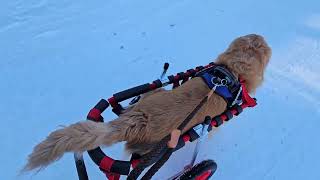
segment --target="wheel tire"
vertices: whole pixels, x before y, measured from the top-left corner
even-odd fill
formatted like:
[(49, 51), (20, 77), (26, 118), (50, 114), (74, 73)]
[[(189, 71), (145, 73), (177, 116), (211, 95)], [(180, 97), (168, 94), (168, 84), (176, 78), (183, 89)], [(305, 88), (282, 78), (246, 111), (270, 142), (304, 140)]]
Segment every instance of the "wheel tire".
[[(217, 164), (212, 160), (205, 160), (198, 164), (197, 164), (194, 166), (189, 170), (182, 175), (179, 179), (182, 180), (194, 180), (198, 178), (201, 179), (206, 179), (206, 180), (210, 178), (215, 172), (217, 168)], [(199, 178), (202, 176), (206, 173), (209, 173), (210, 171), (210, 174), (206, 176), (208, 178)]]

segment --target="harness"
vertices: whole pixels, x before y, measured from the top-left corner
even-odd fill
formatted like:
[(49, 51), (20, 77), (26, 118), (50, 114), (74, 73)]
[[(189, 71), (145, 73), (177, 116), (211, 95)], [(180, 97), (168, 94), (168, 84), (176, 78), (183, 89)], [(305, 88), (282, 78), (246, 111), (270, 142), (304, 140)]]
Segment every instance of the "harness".
[[(195, 77), (201, 77), (211, 90), (212, 89), (217, 94), (224, 98), (227, 103), (227, 110), (219, 116), (213, 117), (208, 116), (204, 118), (204, 123), (197, 125), (179, 137), (178, 145), (175, 148), (170, 150), (171, 153), (183, 147), (186, 142), (192, 142), (203, 136), (213, 129), (213, 127), (219, 127), (223, 122), (231, 119), (234, 115), (237, 116), (247, 107), (254, 107), (256, 104), (256, 100), (250, 97), (247, 91), (243, 80), (238, 80), (226, 67), (212, 63), (203, 67), (204, 66), (199, 66), (194, 69), (190, 69), (185, 72), (178, 73), (175, 75), (168, 76), (165, 80), (158, 79), (150, 83), (143, 84), (115, 94), (107, 100), (101, 99), (90, 111), (87, 116), (87, 119), (96, 122), (103, 122), (103, 118), (101, 114), (110, 106), (115, 114), (120, 115), (124, 109), (119, 103), (133, 97), (133, 103), (137, 102), (140, 98), (134, 98), (144, 93), (172, 84), (174, 89), (189, 80)], [(150, 153), (153, 156), (157, 157), (147, 157), (148, 155), (144, 155), (132, 154), (131, 161), (125, 161), (115, 160), (108, 156), (99, 147), (95, 149), (88, 151), (90, 157), (99, 167), (102, 172), (104, 172), (109, 180), (118, 180), (121, 175), (129, 175), (128, 179), (136, 179), (143, 170), (146, 167), (155, 163), (155, 165), (151, 168), (154, 172), (149, 172), (150, 170), (146, 174), (152, 175), (162, 166), (159, 162), (159, 157), (164, 157), (164, 152), (159, 152), (161, 156)], [(88, 177), (84, 162), (81, 154), (75, 154), (75, 158), (78, 175), (80, 180), (88, 180)], [(195, 108), (194, 113), (205, 103), (206, 98)], [(160, 167), (153, 168), (158, 163)], [(183, 123), (187, 124), (186, 119)], [(169, 141), (164, 139), (165, 143)], [(187, 117), (192, 116), (192, 113)], [(171, 154), (169, 154), (168, 159)]]
[(227, 102), (228, 106), (229, 107), (234, 106), (233, 105), (241, 103), (241, 93), (242, 91), (241, 86), (238, 80), (226, 67), (221, 65), (216, 65), (218, 66), (213, 66), (209, 68), (206, 68), (196, 74), (196, 76), (201, 77), (203, 79), (210, 89), (213, 89), (215, 93), (222, 97)]

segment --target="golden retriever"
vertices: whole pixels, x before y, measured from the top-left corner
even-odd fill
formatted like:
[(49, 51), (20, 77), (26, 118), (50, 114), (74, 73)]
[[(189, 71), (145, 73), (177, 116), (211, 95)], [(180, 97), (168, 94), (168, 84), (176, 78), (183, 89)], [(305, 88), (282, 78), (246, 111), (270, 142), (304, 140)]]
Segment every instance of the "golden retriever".
[[(164, 137), (177, 128), (188, 115), (210, 91), (207, 85), (199, 76), (190, 80), (178, 87), (172, 90), (159, 89), (146, 94), (143, 98), (128, 111), (121, 115), (117, 119), (103, 123), (98, 123), (90, 121), (82, 121), (52, 132), (49, 136), (35, 147), (29, 157), (24, 170), (40, 169), (61, 158), (65, 152), (82, 152), (94, 149), (100, 146), (108, 146), (121, 141), (126, 141), (126, 149), (132, 153), (144, 154), (150, 151), (152, 147)], [(262, 36), (254, 34), (251, 34), (237, 38), (233, 41), (226, 51), (219, 55), (215, 62), (217, 64), (225, 65), (236, 77), (240, 77), (245, 80), (245, 85), (250, 93), (254, 92), (262, 82), (265, 69), (271, 56), (271, 50)], [(206, 103), (192, 119), (184, 129), (183, 132), (202, 122), (204, 117), (208, 115), (213, 117), (220, 114), (226, 110), (227, 104), (225, 100), (216, 94), (212, 94)]]

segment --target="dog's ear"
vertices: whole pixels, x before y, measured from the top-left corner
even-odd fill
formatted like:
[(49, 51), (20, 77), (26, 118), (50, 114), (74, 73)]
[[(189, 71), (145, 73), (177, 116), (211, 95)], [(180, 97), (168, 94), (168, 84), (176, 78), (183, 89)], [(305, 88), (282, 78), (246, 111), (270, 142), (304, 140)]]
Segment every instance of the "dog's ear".
[(265, 40), (262, 36), (255, 34), (250, 34), (242, 37), (247, 41), (247, 48), (251, 49), (260, 56), (261, 63), (263, 63), (264, 67), (267, 65), (271, 56), (271, 49), (267, 44)]

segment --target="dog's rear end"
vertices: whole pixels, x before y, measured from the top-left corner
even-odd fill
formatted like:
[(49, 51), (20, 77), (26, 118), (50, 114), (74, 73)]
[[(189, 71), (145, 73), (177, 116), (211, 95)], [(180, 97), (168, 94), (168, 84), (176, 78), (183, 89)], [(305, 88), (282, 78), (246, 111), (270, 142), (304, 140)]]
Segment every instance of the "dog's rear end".
[[(121, 141), (127, 141), (126, 148), (130, 153), (144, 154), (152, 149), (154, 143), (160, 140), (174, 129), (178, 127), (181, 122), (193, 109), (210, 90), (206, 87), (205, 83), (200, 80), (193, 79), (186, 83), (182, 86), (171, 91), (159, 90), (148, 94), (141, 99), (136, 105), (116, 119), (106, 123), (98, 123), (90, 121), (79, 122), (52, 132), (46, 139), (36, 146), (28, 158), (28, 162), (24, 170), (40, 169), (61, 158), (65, 152), (82, 152), (94, 149), (100, 146), (108, 146)], [(190, 93), (182, 93), (188, 91)]]

